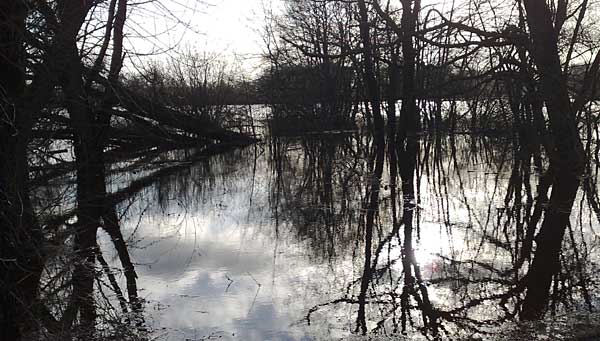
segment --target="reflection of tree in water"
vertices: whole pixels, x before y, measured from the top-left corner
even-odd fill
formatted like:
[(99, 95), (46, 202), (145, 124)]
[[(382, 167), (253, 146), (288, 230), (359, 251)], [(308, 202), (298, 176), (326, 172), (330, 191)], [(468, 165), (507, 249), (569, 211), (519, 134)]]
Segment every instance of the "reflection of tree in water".
[[(106, 232), (108, 244), (96, 245), (91, 253), (100, 266), (90, 268), (94, 282), (87, 292), (78, 285), (76, 276), (79, 267), (84, 266), (78, 254), (72, 250), (73, 244), (72, 232), (77, 210), (72, 200), (74, 188), (69, 174), (52, 185), (37, 188), (34, 192), (34, 202), (42, 220), (43, 227), (48, 232), (48, 243), (52, 246), (44, 273), (42, 274), (40, 296), (48, 303), (40, 307), (46, 336), (59, 338), (86, 337), (90, 330), (76, 326), (84, 304), (103, 312), (97, 322), (97, 337), (113, 337), (127, 339), (135, 339), (147, 331), (143, 315), (143, 299), (138, 298), (137, 275), (130, 254), (131, 249), (136, 247), (135, 231), (122, 231), (120, 222), (128, 217), (138, 221), (143, 216), (147, 207), (153, 207), (152, 202), (159, 202), (158, 209), (163, 211), (170, 200), (177, 200), (181, 203), (191, 203), (186, 209), (192, 209), (208, 198), (204, 194), (215, 185), (216, 179), (224, 179), (238, 161), (236, 153), (208, 158), (216, 151), (207, 149), (147, 153), (139, 159), (132, 159), (112, 165), (106, 182), (110, 191), (102, 195), (104, 205), (98, 208), (102, 218), (100, 227)], [(109, 258), (111, 249), (115, 255), (116, 261)], [(221, 173), (221, 178), (214, 176), (215, 171)], [(80, 299), (85, 296), (89, 297), (88, 302)], [(49, 211), (46, 207), (55, 208)]]
[(315, 258), (330, 259), (353, 246), (357, 240), (357, 221), (360, 214), (356, 204), (361, 202), (361, 190), (364, 170), (366, 166), (361, 150), (363, 141), (349, 136), (293, 140), (273, 139), (270, 144), (270, 165), (275, 174), (271, 188), (270, 200), (276, 224), (287, 223), (293, 225), (299, 240), (308, 240)]
[[(541, 169), (546, 163), (535, 148), (513, 144), (507, 138), (439, 137), (420, 140), (416, 166), (412, 170), (416, 176), (410, 187), (404, 183), (399, 198), (392, 198), (386, 187), (391, 179), (384, 173), (382, 184), (366, 180), (374, 166), (364, 139), (349, 137), (335, 145), (329, 140), (313, 140), (296, 143), (275, 142), (273, 163), (277, 176), (273, 197), (281, 204), (276, 206), (278, 217), (289, 221), (302, 239), (310, 239), (313, 252), (329, 257), (342, 257), (350, 253), (364, 255), (363, 246), (357, 240), (372, 241), (372, 254), (364, 272), (349, 283), (338, 298), (311, 308), (307, 316), (309, 323), (316, 312), (344, 304), (357, 305), (359, 310), (358, 325), (376, 333), (419, 332), (432, 336), (497, 332), (505, 322), (516, 321), (521, 311), (538, 228), (548, 202), (549, 174)], [(556, 275), (550, 292), (548, 305), (551, 316), (575, 310), (593, 311), (597, 282), (592, 276), (597, 267), (590, 253), (595, 246), (591, 231), (598, 218), (595, 174), (590, 173), (584, 184), (572, 222), (568, 227), (560, 257), (560, 270)], [(365, 236), (365, 222), (369, 196), (375, 185), (380, 193), (371, 236)], [(432, 257), (423, 257), (422, 248), (431, 251), (426, 244), (439, 244), (440, 250)], [(400, 213), (399, 224), (394, 224), (392, 202)], [(365, 320), (361, 321), (361, 293), (364, 297)], [(363, 161), (348, 166), (358, 155), (363, 155)]]
[[(120, 214), (138, 218), (146, 207), (157, 207), (157, 216), (163, 216), (173, 200), (178, 201), (183, 212), (200, 212), (219, 203), (218, 191), (249, 193), (249, 215), (261, 211), (252, 202), (254, 190), (260, 191), (261, 180), (268, 184), (271, 215), (276, 223), (276, 237), (289, 233), (309, 246), (309, 256), (318, 262), (327, 261), (336, 266), (344, 266), (339, 260), (351, 258), (355, 270), (353, 279), (344, 283), (333, 300), (308, 310), (307, 321), (316, 321), (320, 312), (346, 305), (365, 311), (355, 319), (358, 331), (385, 333), (422, 333), (433, 338), (456, 334), (496, 333), (503, 323), (516, 320), (523, 304), (526, 276), (536, 244), (535, 238), (548, 198), (548, 172), (542, 170), (546, 163), (534, 148), (518, 147), (505, 138), (439, 137), (418, 140), (414, 166), (403, 162), (405, 154), (399, 153), (398, 172), (403, 179), (413, 175), (415, 180), (396, 183), (390, 175), (395, 171), (386, 160), (381, 181), (374, 181), (371, 174), (377, 164), (375, 143), (367, 136), (339, 136), (296, 139), (273, 139), (264, 149), (260, 146), (208, 158), (193, 151), (162, 155), (143, 168), (136, 168), (137, 175), (129, 174), (135, 162), (114, 165), (111, 171), (113, 190), (107, 196)], [(593, 275), (597, 269), (593, 251), (597, 246), (591, 234), (598, 218), (597, 168), (591, 163), (577, 205), (560, 254), (560, 268), (550, 293), (549, 311), (557, 315), (574, 310), (592, 311), (599, 283)], [(104, 288), (115, 288), (111, 294), (122, 310), (127, 311), (127, 292), (119, 292), (109, 260), (97, 259), (104, 274)], [(60, 281), (68, 282), (68, 274), (52, 273), (53, 287), (61, 287)], [(65, 209), (58, 221), (68, 220), (74, 212)], [(370, 258), (365, 262), (366, 241), (372, 244)], [(57, 259), (57, 271), (70, 261)], [(249, 180), (236, 186), (238, 176)], [(377, 190), (375, 209), (369, 208)], [(47, 293), (58, 301), (60, 293)], [(373, 213), (370, 229), (368, 213)], [(38, 202), (45, 202), (41, 193)]]

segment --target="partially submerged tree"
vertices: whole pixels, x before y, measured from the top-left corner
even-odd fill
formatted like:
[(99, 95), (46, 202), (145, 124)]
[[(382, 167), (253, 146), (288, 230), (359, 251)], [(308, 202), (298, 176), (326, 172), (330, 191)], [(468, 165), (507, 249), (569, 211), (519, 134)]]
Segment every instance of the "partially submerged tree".
[[(552, 285), (557, 281), (561, 266), (560, 258), (565, 232), (569, 225), (572, 208), (582, 180), (587, 193), (592, 187), (584, 175), (590, 150), (589, 142), (584, 150), (580, 134), (586, 133), (588, 141), (595, 137), (591, 125), (590, 102), (596, 98), (600, 61), (597, 44), (582, 38), (586, 25), (592, 28), (588, 1), (551, 1), (537, 0), (476, 2), (442, 2), (421, 8), (421, 1), (347, 1), (318, 1), (314, 6), (344, 5), (351, 18), (343, 36), (351, 39), (325, 39), (319, 30), (290, 24), (281, 37), (293, 54), (327, 60), (347, 59), (351, 62), (360, 94), (366, 101), (361, 107), (374, 122), (371, 126), (375, 145), (384, 145), (379, 140), (383, 133), (382, 109), (387, 105), (388, 147), (392, 192), (395, 193), (396, 166), (402, 179), (403, 219), (397, 220), (394, 203), (392, 230), (405, 226), (403, 246), (405, 286), (413, 285), (410, 254), (413, 238), (411, 226), (415, 204), (415, 171), (418, 154), (418, 135), (424, 126), (436, 132), (446, 128), (454, 132), (466, 127), (472, 131), (495, 129), (514, 137), (515, 162), (506, 201), (519, 207), (526, 196), (532, 218), (509, 227), (515, 232), (515, 244), (521, 255), (509, 274), (516, 274), (530, 261), (527, 273), (507, 295), (524, 295), (519, 316), (525, 320), (538, 319), (544, 316)], [(372, 246), (367, 213), (366, 220), (365, 265), (359, 298), (358, 323), (360, 331), (366, 332), (365, 305), (372, 267)], [(535, 198), (528, 182), (532, 163), (542, 172)], [(288, 12), (289, 17), (318, 17), (305, 7), (296, 7), (304, 13)], [(396, 121), (396, 99), (401, 99), (400, 118)], [(293, 36), (293, 28), (314, 33)], [(374, 167), (374, 182), (380, 177), (379, 167)], [(577, 77), (577, 69), (586, 71)], [(467, 108), (461, 114), (459, 106)], [(371, 195), (378, 191), (374, 186)]]
[[(38, 338), (83, 339), (101, 338), (109, 334), (132, 337), (143, 332), (142, 303), (137, 291), (137, 276), (119, 222), (120, 215), (116, 207), (129, 192), (133, 193), (150, 180), (140, 181), (127, 192), (109, 193), (107, 163), (118, 158), (134, 158), (138, 153), (194, 145), (207, 154), (215, 144), (238, 145), (255, 141), (240, 133), (233, 133), (221, 127), (216, 120), (200, 120), (165, 104), (155, 105), (146, 97), (136, 94), (123, 86), (121, 72), (125, 58), (124, 40), (130, 3), (126, 0), (94, 1), (41, 0), (32, 1), (3, 1), (0, 5), (0, 199), (0, 306), (0, 338), (13, 340)], [(70, 200), (58, 197), (49, 209), (30, 199), (31, 194), (39, 195), (36, 187), (52, 178), (64, 175), (75, 177), (75, 207), (69, 207)], [(108, 233), (125, 279), (125, 295), (98, 245), (97, 234), (100, 227)], [(110, 308), (112, 303), (97, 292), (101, 276), (106, 277), (123, 314), (116, 323), (98, 312), (101, 303)], [(53, 156), (64, 152), (46, 148), (47, 155), (37, 147), (51, 145), (58, 140), (73, 155), (72, 161)], [(29, 163), (36, 163), (36, 179), (30, 179)], [(128, 120), (135, 123), (125, 127), (114, 122)], [(140, 328), (121, 328), (119, 324), (129, 324)], [(132, 133), (145, 138), (131, 138)]]

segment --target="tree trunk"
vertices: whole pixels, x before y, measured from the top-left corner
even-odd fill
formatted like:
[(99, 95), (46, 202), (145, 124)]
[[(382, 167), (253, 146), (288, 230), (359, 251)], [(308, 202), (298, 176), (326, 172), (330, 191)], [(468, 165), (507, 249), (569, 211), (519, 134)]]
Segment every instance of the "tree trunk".
[(562, 74), (557, 44), (558, 34), (552, 22), (552, 13), (544, 0), (525, 0), (524, 4), (527, 12), (527, 20), (533, 45), (532, 54), (540, 76), (539, 80), (541, 92), (547, 108), (550, 124), (550, 132), (554, 145), (554, 150), (548, 150), (551, 166), (554, 170), (551, 196), (540, 231), (536, 238), (536, 252), (527, 276), (527, 291), (520, 315), (523, 320), (532, 320), (542, 318), (547, 306), (552, 279), (559, 269), (559, 256), (564, 233), (569, 220), (573, 204), (579, 185), (579, 178), (582, 173), (584, 164), (583, 148), (576, 124), (567, 89), (566, 81)]
[(76, 164), (77, 182), (77, 220), (74, 245), (77, 258), (72, 280), (75, 307), (80, 311), (80, 328), (83, 338), (90, 337), (94, 334), (96, 315), (94, 297), (95, 262), (97, 251), (96, 236), (103, 210), (104, 202), (104, 166), (98, 126), (86, 98), (83, 80), (83, 69), (74, 40), (69, 50), (70, 66), (65, 72), (63, 85), (67, 99), (67, 107), (74, 130), (74, 151)]
[(367, 209), (367, 214), (365, 226), (365, 260), (359, 297), (359, 307), (357, 321), (357, 329), (360, 329), (363, 334), (367, 333), (365, 306), (366, 304), (366, 296), (372, 273), (371, 265), (372, 243), (374, 219), (376, 211), (378, 207), (379, 198), (380, 182), (383, 171), (383, 166), (385, 154), (385, 133), (384, 121), (381, 112), (381, 103), (378, 83), (375, 77), (370, 30), (368, 20), (368, 14), (365, 2), (364, 0), (358, 0), (360, 23), (360, 35), (364, 50), (364, 58), (365, 80), (368, 97), (372, 105), (373, 116), (374, 120), (374, 138), (375, 166), (371, 180), (371, 182), (368, 186), (370, 193)]
[(1, 1), (0, 9), (0, 229), (0, 340), (19, 340), (28, 334), (35, 312), (35, 303), (37, 296), (37, 289), (42, 267), (42, 237), (35, 218), (27, 187), (28, 177), (27, 145), (30, 137), (31, 127), (31, 117), (22, 109), (25, 83), (25, 54), (23, 42), (25, 29), (26, 6), (20, 1)]

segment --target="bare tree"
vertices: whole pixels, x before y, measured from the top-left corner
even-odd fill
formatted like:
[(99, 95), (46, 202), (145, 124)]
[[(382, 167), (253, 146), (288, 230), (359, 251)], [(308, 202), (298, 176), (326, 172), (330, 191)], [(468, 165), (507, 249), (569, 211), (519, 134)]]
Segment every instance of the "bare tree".
[(0, 82), (0, 251), (0, 338), (11, 340), (18, 340), (25, 335), (33, 328), (31, 315), (36, 308), (37, 285), (41, 272), (42, 235), (36, 220), (28, 191), (28, 174), (27, 145), (31, 134), (32, 120), (31, 113), (24, 110), (25, 78), (25, 19), (27, 15), (27, 5), (22, 1), (4, 1), (0, 5)]

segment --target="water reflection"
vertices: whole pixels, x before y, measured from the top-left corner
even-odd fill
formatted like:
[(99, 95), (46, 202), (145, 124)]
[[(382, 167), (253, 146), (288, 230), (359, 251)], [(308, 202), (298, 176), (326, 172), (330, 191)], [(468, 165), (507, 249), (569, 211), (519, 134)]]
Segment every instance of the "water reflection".
[[(135, 196), (119, 204), (119, 211), (125, 215), (123, 228), (139, 278), (140, 297), (146, 299), (150, 322), (159, 338), (169, 339), (219, 337), (230, 339), (320, 339), (345, 338), (356, 332), (382, 335), (397, 334), (427, 338), (517, 338), (525, 332), (516, 323), (523, 301), (537, 227), (548, 199), (548, 177), (542, 170), (546, 162), (533, 150), (519, 148), (508, 139), (467, 136), (433, 137), (416, 140), (413, 151), (416, 163), (408, 165), (400, 153), (398, 162), (399, 180), (388, 153), (384, 159), (371, 137), (358, 135), (329, 135), (306, 138), (270, 139), (268, 143), (209, 158), (190, 158), (190, 154), (175, 155), (174, 159), (191, 160), (158, 175), (136, 191)], [(589, 316), (598, 304), (598, 256), (594, 251), (600, 244), (593, 230), (599, 220), (593, 205), (597, 196), (595, 173), (590, 173), (584, 190), (579, 196), (560, 257), (560, 271), (549, 294), (549, 321), (578, 312)], [(567, 322), (558, 334), (549, 322), (533, 329), (533, 334), (571, 337)], [(123, 175), (118, 183), (127, 188), (149, 174)], [(107, 238), (100, 246), (111, 248)], [(586, 326), (598, 325), (591, 320)]]

